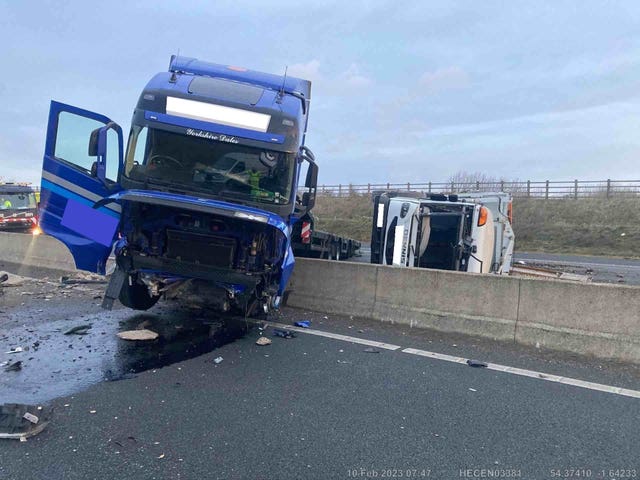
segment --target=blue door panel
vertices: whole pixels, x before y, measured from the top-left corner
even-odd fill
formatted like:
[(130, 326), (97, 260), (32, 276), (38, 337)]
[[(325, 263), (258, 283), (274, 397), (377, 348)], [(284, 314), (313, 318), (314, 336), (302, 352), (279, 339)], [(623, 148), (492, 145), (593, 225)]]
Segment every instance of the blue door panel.
[[(100, 180), (81, 167), (54, 156), (58, 126), (58, 116), (61, 111), (98, 121), (105, 125), (112, 122), (105, 116), (56, 102), (51, 102), (42, 174), (40, 213), (40, 226), (44, 232), (63, 242), (71, 252), (78, 269), (104, 274), (106, 261), (111, 251), (117, 232), (120, 214), (120, 207), (114, 203), (94, 210), (93, 205), (98, 201), (120, 190), (119, 185), (114, 183), (108, 187)], [(117, 128), (120, 158), (106, 160), (122, 162), (122, 132)], [(71, 139), (78, 142), (85, 142), (88, 148), (89, 139), (87, 138)]]

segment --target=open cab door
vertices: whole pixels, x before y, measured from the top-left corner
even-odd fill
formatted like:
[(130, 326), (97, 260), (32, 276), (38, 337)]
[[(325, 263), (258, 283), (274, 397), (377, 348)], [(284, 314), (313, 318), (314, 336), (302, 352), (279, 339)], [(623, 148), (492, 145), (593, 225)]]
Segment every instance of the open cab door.
[(42, 174), (39, 225), (45, 233), (58, 239), (68, 247), (78, 269), (104, 274), (106, 262), (116, 237), (120, 216), (120, 206), (113, 203), (94, 209), (95, 203), (122, 189), (117, 181), (122, 167), (123, 151), (123, 137), (121, 128), (105, 116), (64, 104), (52, 101), (49, 115)]

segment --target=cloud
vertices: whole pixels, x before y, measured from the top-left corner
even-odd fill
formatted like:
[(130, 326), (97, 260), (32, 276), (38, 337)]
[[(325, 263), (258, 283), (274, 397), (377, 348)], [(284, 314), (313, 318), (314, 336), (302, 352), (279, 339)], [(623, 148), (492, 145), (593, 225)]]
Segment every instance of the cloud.
[(300, 63), (294, 64), (289, 66), (287, 70), (287, 74), (296, 77), (316, 82), (321, 79), (320, 68), (320, 61), (316, 59), (313, 59), (306, 63)]
[(322, 93), (329, 95), (339, 95), (354, 89), (362, 89), (372, 85), (373, 81), (370, 77), (362, 73), (359, 65), (355, 63), (350, 64), (345, 70), (332, 74), (324, 71), (320, 61), (315, 58), (305, 63), (299, 63), (288, 66), (288, 74), (297, 77), (310, 80), (313, 82), (315, 88), (319, 89)]
[(345, 85), (349, 87), (358, 88), (362, 88), (370, 86), (373, 82), (371, 78), (362, 74), (358, 65), (353, 62), (344, 72), (339, 75), (339, 80)]
[(462, 69), (456, 66), (451, 66), (449, 67), (441, 68), (434, 71), (422, 73), (418, 83), (425, 88), (428, 93), (434, 93), (439, 91), (464, 89), (470, 85), (469, 75)]

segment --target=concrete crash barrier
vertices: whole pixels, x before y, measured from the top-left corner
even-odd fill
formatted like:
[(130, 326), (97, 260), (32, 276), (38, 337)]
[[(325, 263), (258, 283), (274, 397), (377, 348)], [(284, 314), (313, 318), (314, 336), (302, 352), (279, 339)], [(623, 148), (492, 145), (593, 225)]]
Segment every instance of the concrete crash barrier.
[[(291, 280), (288, 305), (322, 312), (350, 315), (441, 331), (467, 334), (615, 360), (640, 363), (640, 287), (599, 284), (579, 284), (560, 281), (504, 277), (425, 269), (401, 268), (360, 263), (338, 262), (299, 258)], [(72, 256), (61, 242), (51, 237), (6, 233), (0, 234), (0, 261), (59, 270), (76, 270)]]
[(67, 270), (72, 271), (76, 269), (72, 256), (64, 244), (56, 239), (46, 235), (42, 235), (34, 236), (29, 234), (0, 232), (0, 261), (8, 262), (16, 264), (60, 270)]
[(514, 278), (424, 269), (403, 269), (377, 265), (297, 259), (287, 305), (333, 313), (360, 316), (393, 323), (480, 336), (557, 350), (628, 362), (640, 363), (640, 287), (594, 284), (581, 284), (552, 280)]

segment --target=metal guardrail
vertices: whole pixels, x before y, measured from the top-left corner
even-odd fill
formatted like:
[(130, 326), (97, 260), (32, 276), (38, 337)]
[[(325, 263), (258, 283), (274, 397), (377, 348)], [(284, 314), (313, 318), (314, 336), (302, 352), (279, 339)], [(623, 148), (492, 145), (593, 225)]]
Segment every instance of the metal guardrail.
[(640, 197), (640, 180), (616, 180), (609, 179), (594, 181), (581, 181), (577, 180), (569, 181), (506, 181), (484, 182), (455, 182), (397, 183), (318, 185), (318, 195), (341, 197), (347, 197), (353, 195), (368, 195), (378, 190), (409, 191), (428, 193), (457, 193), (471, 191), (503, 191), (511, 193), (515, 197), (524, 197), (550, 199), (569, 199), (601, 197), (605, 198), (618, 197)]

